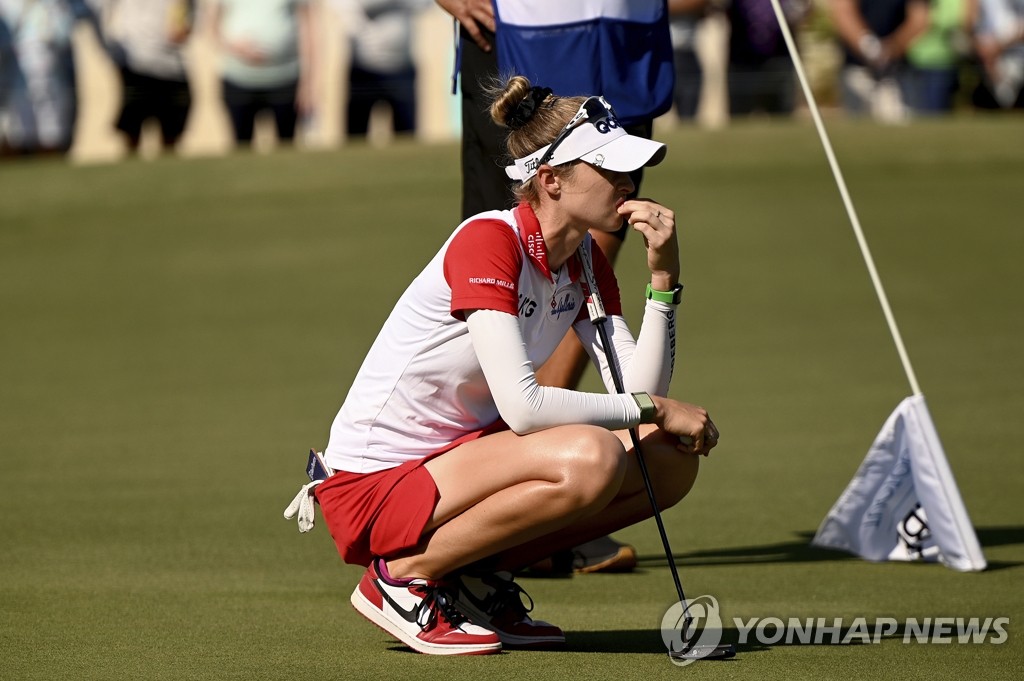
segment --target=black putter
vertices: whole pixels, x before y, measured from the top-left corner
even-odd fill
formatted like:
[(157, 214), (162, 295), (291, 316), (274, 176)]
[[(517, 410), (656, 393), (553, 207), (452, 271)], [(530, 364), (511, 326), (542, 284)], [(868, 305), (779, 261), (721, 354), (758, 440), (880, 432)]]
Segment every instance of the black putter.
[[(697, 645), (686, 638), (693, 619), (690, 613), (679, 575), (642, 452), (637, 428), (629, 428), (629, 434), (658, 529), (679, 601), (682, 605), (684, 614), (683, 638), (684, 644), (681, 650), (669, 650), (669, 657), (674, 659), (693, 660), (723, 660), (735, 657), (735, 647), (731, 644), (709, 645)], [(581, 263), (589, 294), (587, 298), (588, 313), (591, 321), (596, 327), (602, 343), (615, 389), (617, 393), (624, 394), (624, 388), (618, 370), (605, 323), (607, 319), (596, 283), (591, 261), (583, 243), (577, 249), (577, 256)]]

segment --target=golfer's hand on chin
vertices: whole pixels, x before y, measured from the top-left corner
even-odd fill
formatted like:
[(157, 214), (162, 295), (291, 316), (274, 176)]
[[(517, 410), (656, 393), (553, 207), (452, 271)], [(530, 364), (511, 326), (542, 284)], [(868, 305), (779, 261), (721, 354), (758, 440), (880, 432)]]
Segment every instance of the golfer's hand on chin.
[(654, 422), (659, 428), (679, 438), (680, 442), (677, 448), (682, 452), (707, 456), (718, 443), (719, 433), (705, 408), (659, 396), (651, 396), (657, 409)]
[(631, 227), (643, 236), (647, 252), (647, 263), (652, 275), (651, 286), (657, 290), (664, 291), (671, 290), (678, 281), (680, 269), (679, 250), (676, 232), (675, 216), (673, 211), (649, 199), (626, 200), (618, 209), (619, 214), (626, 218)]

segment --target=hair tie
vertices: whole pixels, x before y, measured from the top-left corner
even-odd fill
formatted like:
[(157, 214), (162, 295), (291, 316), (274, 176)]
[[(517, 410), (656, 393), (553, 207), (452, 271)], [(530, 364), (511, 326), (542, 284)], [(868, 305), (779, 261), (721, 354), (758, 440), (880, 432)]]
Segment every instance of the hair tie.
[(513, 130), (518, 130), (531, 120), (542, 103), (548, 96), (552, 94), (552, 90), (546, 87), (534, 86), (527, 95), (516, 106), (509, 117), (506, 125)]

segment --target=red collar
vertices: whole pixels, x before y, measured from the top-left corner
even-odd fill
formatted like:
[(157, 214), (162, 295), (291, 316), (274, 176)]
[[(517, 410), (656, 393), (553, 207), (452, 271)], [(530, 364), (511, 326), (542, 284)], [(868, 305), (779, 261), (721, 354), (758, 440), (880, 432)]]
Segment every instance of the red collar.
[[(520, 238), (532, 264), (549, 280), (555, 281), (547, 259), (546, 244), (544, 240), (539, 221), (531, 207), (527, 202), (520, 202), (513, 211), (518, 226)], [(581, 265), (576, 257), (571, 257), (567, 260), (569, 276), (572, 281), (578, 281), (582, 273)]]

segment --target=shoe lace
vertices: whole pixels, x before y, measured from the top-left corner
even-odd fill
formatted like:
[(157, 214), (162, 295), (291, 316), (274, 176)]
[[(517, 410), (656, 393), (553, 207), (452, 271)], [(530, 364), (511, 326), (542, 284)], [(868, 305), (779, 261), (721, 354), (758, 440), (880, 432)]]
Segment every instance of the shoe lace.
[(490, 615), (495, 615), (506, 609), (510, 609), (518, 615), (523, 616), (532, 611), (534, 607), (534, 602), (531, 596), (515, 581), (496, 577), (493, 584), (496, 590), (484, 603), (485, 611)]
[(454, 596), (451, 592), (449, 587), (442, 585), (420, 586), (419, 589), (424, 597), (417, 607), (416, 612), (416, 622), (425, 631), (434, 628), (438, 623), (441, 616), (453, 627), (457, 627), (468, 620), (454, 604)]

